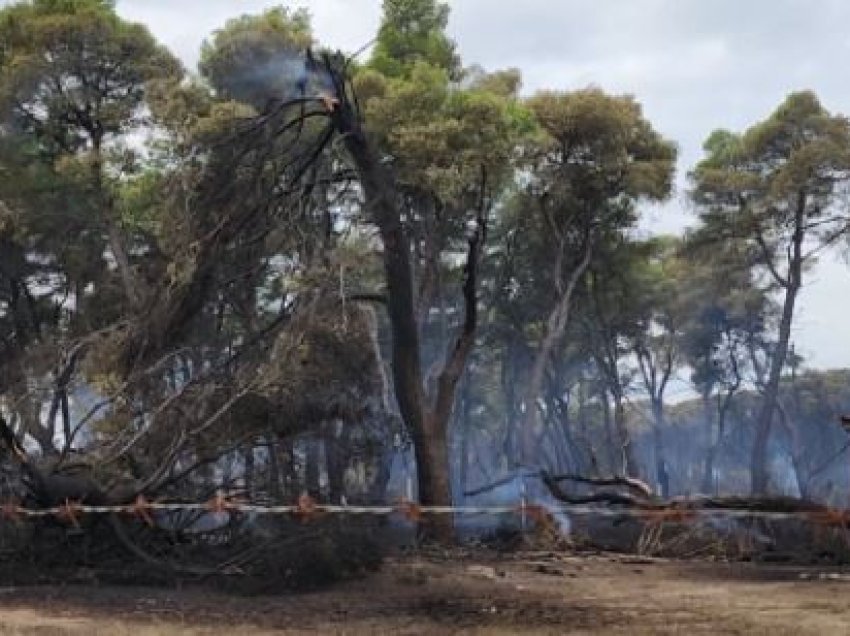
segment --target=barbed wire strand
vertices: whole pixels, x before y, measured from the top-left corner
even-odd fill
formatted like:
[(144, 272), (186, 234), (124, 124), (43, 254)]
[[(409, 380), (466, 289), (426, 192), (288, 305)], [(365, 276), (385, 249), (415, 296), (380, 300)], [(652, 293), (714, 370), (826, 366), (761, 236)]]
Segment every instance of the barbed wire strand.
[(0, 504), (0, 522), (53, 517), (65, 520), (75, 525), (78, 519), (85, 515), (107, 515), (112, 514), (135, 515), (152, 524), (151, 514), (157, 512), (178, 512), (239, 513), (261, 515), (287, 515), (307, 518), (330, 514), (388, 516), (397, 514), (412, 520), (428, 515), (456, 515), (460, 516), (520, 514), (534, 516), (542, 514), (591, 515), (606, 517), (632, 517), (651, 522), (687, 523), (703, 518), (724, 518), (780, 520), (801, 519), (825, 525), (843, 525), (850, 528), (850, 511), (837, 509), (788, 512), (723, 508), (694, 508), (682, 507), (660, 508), (610, 508), (579, 504), (540, 505), (535, 503), (495, 506), (428, 506), (409, 501), (402, 501), (395, 505), (341, 505), (319, 504), (304, 496), (295, 505), (267, 505), (248, 503), (220, 497), (204, 502), (161, 502), (147, 501), (142, 498), (131, 504), (121, 505), (88, 505), (70, 500), (61, 505), (47, 508), (29, 508), (13, 500)]

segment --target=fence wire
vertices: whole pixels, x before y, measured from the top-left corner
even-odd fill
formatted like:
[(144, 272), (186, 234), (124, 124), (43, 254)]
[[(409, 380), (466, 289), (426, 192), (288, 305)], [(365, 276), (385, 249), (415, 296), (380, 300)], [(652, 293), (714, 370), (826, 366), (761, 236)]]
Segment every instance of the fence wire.
[(421, 505), (412, 501), (401, 501), (394, 505), (335, 505), (318, 503), (304, 495), (294, 505), (261, 505), (218, 496), (206, 502), (158, 502), (139, 497), (132, 504), (118, 505), (90, 505), (68, 500), (61, 505), (45, 508), (31, 508), (13, 500), (0, 504), (0, 522), (21, 522), (27, 519), (55, 518), (77, 526), (83, 516), (116, 514), (136, 516), (150, 525), (155, 525), (153, 514), (159, 512), (236, 513), (260, 515), (286, 515), (306, 519), (328, 515), (363, 515), (386, 516), (397, 515), (411, 521), (417, 521), (427, 515), (445, 515), (464, 516), (491, 515), (495, 516), (515, 514), (526, 518), (539, 519), (556, 515), (591, 515), (616, 518), (631, 517), (650, 523), (692, 523), (704, 518), (729, 518), (778, 520), (801, 519), (820, 525), (839, 526), (850, 529), (850, 510), (838, 509), (825, 509), (809, 511), (771, 511), (734, 508), (704, 508), (688, 506), (618, 508), (579, 504), (544, 505), (533, 503), (496, 506), (437, 506)]

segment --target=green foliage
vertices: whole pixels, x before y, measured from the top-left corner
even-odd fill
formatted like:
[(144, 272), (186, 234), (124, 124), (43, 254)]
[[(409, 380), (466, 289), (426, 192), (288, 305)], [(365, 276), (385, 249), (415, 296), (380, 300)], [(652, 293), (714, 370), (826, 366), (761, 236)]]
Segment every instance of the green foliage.
[[(838, 191), (836, 185), (850, 177), (850, 123), (845, 117), (829, 114), (812, 92), (792, 93), (768, 119), (753, 126), (740, 135), (716, 130), (705, 143), (706, 158), (693, 170), (694, 198), (710, 213), (724, 213), (731, 232), (744, 236), (752, 236), (754, 232), (762, 232), (768, 242), (782, 240), (783, 228), (792, 227), (798, 196), (803, 196), (804, 214), (808, 222), (828, 217)], [(823, 239), (836, 229), (832, 223), (815, 234)]]
[[(198, 81), (179, 81), (173, 79), (154, 81), (148, 84), (147, 101), (154, 121), (184, 142), (201, 120), (211, 115), (214, 100), (209, 89)], [(176, 140), (168, 138), (167, 144)]]
[(397, 78), (411, 77), (416, 66), (423, 63), (442, 70), (452, 79), (460, 77), (460, 63), (455, 51), (455, 46), (445, 33), (448, 22), (449, 6), (436, 0), (383, 0), (383, 18), (370, 62), (370, 66), (388, 77)]
[(0, 66), (0, 114), (11, 119), (20, 127), (35, 134), (48, 152), (75, 152), (89, 142), (124, 133), (141, 121), (145, 84), (152, 79), (179, 76), (182, 71), (175, 58), (156, 43), (144, 26), (123, 21), (112, 11), (111, 4), (94, 0), (67, 0), (62, 2), (46, 1), (14, 5), (0, 12), (0, 41), (4, 42)]
[(775, 319), (776, 307), (770, 296), (771, 287), (760, 285), (753, 267), (753, 253), (743, 242), (732, 240), (717, 242), (718, 230), (709, 224), (689, 233), (681, 247), (680, 260), (683, 267), (683, 283), (678, 296), (685, 310), (682, 343), (683, 354), (692, 371), (691, 380), (699, 392), (710, 392), (714, 389), (732, 386), (749, 372), (748, 362), (749, 346), (760, 347), (768, 338), (768, 331)]
[(356, 87), (363, 103), (368, 128), (382, 148), (393, 160), (404, 185), (429, 191), (446, 203), (458, 203), (466, 191), (478, 184), (483, 166), (494, 183), (507, 176), (518, 140), (531, 129), (531, 116), (512, 98), (478, 88), (460, 89), (452, 87), (444, 70), (420, 61), (413, 64), (408, 77), (386, 77), (373, 70), (365, 70), (357, 76)]
[(522, 82), (521, 70), (515, 68), (511, 68), (488, 73), (482, 67), (475, 66), (464, 70), (464, 82), (469, 88), (498, 95), (508, 99), (519, 99)]
[[(664, 199), (670, 191), (676, 154), (673, 145), (663, 139), (642, 116), (639, 105), (630, 97), (610, 96), (595, 88), (568, 93), (543, 92), (530, 99), (526, 105), (537, 126), (521, 147), (526, 186), (515, 190), (502, 218), (500, 232), (513, 234), (510, 257), (516, 278), (512, 283), (519, 305), (528, 308), (551, 304), (551, 289), (566, 277), (574, 266), (584, 236), (591, 231), (597, 233), (601, 242), (619, 240), (616, 234), (634, 223), (639, 201)], [(603, 267), (612, 272), (629, 265), (610, 262)], [(529, 297), (540, 294), (539, 304)]]
[(595, 197), (596, 203), (621, 194), (634, 199), (660, 200), (666, 198), (671, 191), (676, 155), (676, 147), (660, 135), (643, 116), (640, 105), (630, 96), (610, 96), (595, 87), (567, 93), (544, 91), (529, 100), (528, 105), (545, 134), (538, 147), (530, 149), (531, 157), (541, 169), (558, 171), (568, 176), (573, 196), (587, 199)]
[(154, 170), (147, 170), (125, 181), (118, 190), (118, 207), (120, 217), (125, 225), (137, 230), (156, 235), (159, 231), (159, 219), (167, 215), (167, 202), (164, 196), (164, 188), (166, 184), (166, 179), (164, 173)]

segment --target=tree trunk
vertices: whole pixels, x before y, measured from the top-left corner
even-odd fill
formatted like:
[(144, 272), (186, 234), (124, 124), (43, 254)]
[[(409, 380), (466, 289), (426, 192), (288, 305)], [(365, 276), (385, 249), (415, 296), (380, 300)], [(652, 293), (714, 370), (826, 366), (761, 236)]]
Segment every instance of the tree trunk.
[(462, 500), (466, 491), (468, 486), (469, 462), (469, 453), (470, 421), (472, 408), (472, 404), (469, 378), (467, 378), (462, 389), (462, 408), (460, 412), (460, 416), (456, 418), (456, 424), (455, 429), (460, 438), (459, 451), (458, 484), (457, 491), (459, 495), (457, 499)]
[(714, 414), (715, 410), (711, 402), (711, 390), (702, 392), (701, 398), (703, 405), (703, 411), (708, 434), (709, 441), (704, 464), (702, 484), (702, 493), (709, 495), (716, 495), (716, 485), (714, 476), (716, 460), (720, 441), (720, 432), (714, 430)]
[(387, 503), (387, 493), (390, 480), (392, 476), (393, 453), (390, 449), (385, 447), (381, 451), (374, 459), (376, 467), (369, 485), (367, 495), (367, 502), (371, 504), (379, 505)]
[(782, 313), (779, 328), (779, 339), (772, 358), (763, 398), (763, 403), (757, 419), (755, 437), (751, 459), (751, 492), (755, 495), (767, 494), (769, 485), (768, 462), (768, 445), (773, 418), (777, 403), (781, 374), (788, 354), (795, 303), (802, 281), (804, 227), (806, 200), (806, 194), (801, 192), (798, 198), (787, 278), (785, 282), (785, 292)]
[(617, 445), (608, 393), (605, 389), (601, 389), (598, 395), (602, 411), (605, 434), (605, 442), (607, 450), (607, 458), (609, 465), (609, 469), (612, 474), (617, 474), (618, 470)]
[(336, 430), (341, 422), (335, 421), (325, 426), (323, 432), (323, 436), (330, 502), (334, 504), (340, 504), (345, 494), (344, 489), (344, 477), (345, 465), (343, 451)]
[(520, 432), (521, 444), (521, 463), (527, 467), (535, 464), (535, 437), (534, 430), (538, 422), (536, 402), (541, 393), (545, 377), (546, 370), (556, 346), (562, 339), (570, 317), (573, 293), (579, 281), (589, 266), (592, 252), (592, 240), (588, 235), (585, 239), (582, 257), (570, 274), (568, 281), (547, 320), (545, 333), (536, 352), (531, 372), (524, 393), (524, 410)]
[(254, 489), (255, 466), (253, 441), (250, 441), (243, 451), (243, 470), (245, 493), (248, 500), (252, 500)]
[(652, 399), (653, 429), (653, 444), (656, 466), (656, 480), (659, 494), (665, 498), (669, 497), (670, 492), (669, 471), (664, 453), (663, 437), (664, 417), (664, 409), (663, 400), (659, 399)]
[(55, 456), (59, 454), (59, 450), (55, 447), (54, 432), (53, 427), (41, 425), (41, 412), (42, 404), (40, 399), (36, 396), (29, 395), (25, 398), (17, 409), (22, 425), (22, 434), (27, 435), (37, 443), (41, 456)]
[(270, 434), (266, 437), (266, 441), (268, 452), (268, 489), (271, 500), (273, 504), (277, 504), (282, 500), (281, 483), (281, 473), (280, 468), (279, 453), (275, 436)]
[(108, 244), (117, 268), (125, 294), (133, 309), (137, 310), (141, 308), (142, 296), (137, 277), (133, 273), (128, 256), (115, 214), (114, 203), (111, 196), (107, 192), (103, 184), (104, 171), (102, 153), (102, 139), (100, 133), (93, 132), (91, 136), (93, 159), (91, 165), (95, 198), (106, 230)]
[[(789, 444), (789, 454), (800, 499), (808, 499), (810, 478), (807, 471), (805, 461), (806, 449), (801, 437), (800, 431), (797, 423), (793, 421), (789, 415), (787, 410), (781, 399), (777, 399), (777, 411), (779, 415), (779, 420), (788, 438)], [(799, 414), (799, 406), (797, 411)]]
[(518, 355), (516, 345), (513, 340), (510, 340), (501, 363), (500, 376), (501, 391), (504, 397), (504, 438), (502, 446), (506, 469), (520, 463), (518, 437), (520, 413), (515, 387), (516, 383), (515, 362)]
[(314, 499), (318, 499), (320, 495), (320, 440), (310, 437), (305, 440), (305, 487), (308, 494)]
[(614, 392), (614, 427), (616, 431), (621, 454), (620, 459), (615, 470), (615, 474), (621, 474), (628, 477), (639, 477), (638, 466), (634, 454), (634, 450), (629, 430), (627, 425), (625, 407), (623, 401), (623, 396), (618, 392)]
[[(347, 147), (358, 168), (367, 206), (378, 229), (383, 246), (383, 260), (388, 300), (387, 304), (392, 334), (393, 383), (400, 413), (413, 438), (416, 458), (420, 502), (427, 506), (434, 505), (447, 506), (451, 504), (451, 493), (447, 474), (449, 469), (445, 427), (447, 422), (436, 418), (428, 413), (423, 385), (416, 309), (409, 243), (403, 227), (393, 178), (374, 154), (358, 124), (352, 119), (339, 128), (345, 137)], [(453, 533), (448, 515), (440, 515), (432, 526), (434, 535), (449, 542)]]
[[(427, 506), (451, 506), (450, 471), (447, 431), (453, 408), (456, 388), (473, 345), (477, 322), (476, 271), (486, 225), (486, 173), (483, 168), (477, 229), (468, 240), (469, 247), (463, 288), (465, 313), (462, 331), (448, 353), (437, 381), (436, 394), (430, 405), (425, 394), (410, 249), (399, 208), (399, 192), (393, 175), (376, 154), (366, 135), (356, 106), (352, 104), (343, 78), (327, 64), (340, 104), (333, 111), (334, 123), (358, 172), (367, 210), (378, 231), (383, 247), (383, 261), (387, 292), (387, 305), (392, 335), (393, 380), (399, 411), (413, 438), (415, 448), (420, 503)], [(431, 537), (446, 542), (453, 541), (453, 524), (450, 514), (434, 515), (423, 528)]]

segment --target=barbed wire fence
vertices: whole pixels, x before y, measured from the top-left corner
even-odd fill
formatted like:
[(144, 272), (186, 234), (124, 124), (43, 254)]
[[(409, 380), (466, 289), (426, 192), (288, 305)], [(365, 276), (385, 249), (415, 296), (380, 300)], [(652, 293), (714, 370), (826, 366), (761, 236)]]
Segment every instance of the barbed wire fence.
[(704, 517), (716, 517), (776, 520), (798, 519), (821, 525), (850, 528), (850, 510), (824, 507), (807, 511), (774, 511), (742, 508), (698, 507), (699, 500), (676, 502), (666, 506), (625, 507), (579, 504), (541, 504), (523, 501), (515, 505), (477, 506), (437, 506), (421, 505), (411, 500), (401, 500), (392, 505), (344, 505), (322, 504), (305, 495), (295, 505), (263, 505), (218, 495), (206, 502), (165, 502), (149, 501), (140, 495), (133, 503), (120, 505), (91, 505), (69, 500), (60, 505), (46, 508), (29, 508), (15, 499), (0, 503), (0, 522), (21, 523), (28, 519), (53, 518), (76, 526), (84, 516), (117, 514), (134, 516), (151, 525), (155, 524), (153, 512), (237, 513), (261, 515), (286, 515), (306, 521), (326, 515), (355, 515), (396, 516), (415, 523), (430, 515), (478, 516), (516, 514), (522, 521), (523, 527), (527, 527), (529, 521), (539, 520), (541, 516), (554, 514), (593, 515), (604, 517), (632, 517), (648, 522), (681, 524), (695, 522)]
[[(644, 557), (699, 558), (752, 561), (764, 554), (758, 538), (779, 529), (783, 546), (793, 545), (798, 564), (827, 549), (835, 551), (835, 564), (850, 560), (850, 510), (819, 507), (808, 510), (762, 510), (737, 507), (700, 507), (700, 499), (645, 502), (637, 506), (532, 501), (523, 489), (521, 502), (504, 505), (428, 506), (406, 498), (384, 505), (323, 504), (304, 494), (293, 504), (260, 503), (223, 491), (204, 501), (147, 500), (142, 494), (130, 503), (97, 505), (71, 500), (49, 507), (37, 507), (16, 499), (0, 500), (0, 531), (11, 537), (0, 558), (12, 565), (5, 570), (12, 579), (64, 581), (82, 568), (103, 582), (184, 581), (206, 583), (240, 593), (281, 589), (305, 589), (371, 569), (396, 548), (432, 553), (427, 543), (421, 542), (416, 529), (436, 515), (451, 515), (456, 519), (484, 516), (491, 535), (474, 537), (472, 546), (517, 552), (567, 549), (620, 552)], [(627, 537), (623, 550), (582, 541), (580, 530), (601, 525)], [(173, 519), (188, 520), (206, 517), (213, 522), (172, 542)], [(403, 522), (404, 542), (392, 544), (397, 522)], [(440, 549), (437, 554), (452, 555), (453, 551)], [(462, 550), (469, 537), (461, 539)]]

